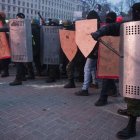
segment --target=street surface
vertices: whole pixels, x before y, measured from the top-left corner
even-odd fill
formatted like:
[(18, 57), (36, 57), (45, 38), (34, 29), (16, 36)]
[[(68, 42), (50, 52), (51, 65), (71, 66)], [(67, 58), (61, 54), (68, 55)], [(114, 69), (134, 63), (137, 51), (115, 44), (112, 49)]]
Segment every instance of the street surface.
[[(109, 104), (103, 107), (95, 107), (94, 104), (98, 98), (100, 91), (101, 87), (97, 90), (90, 88), (91, 95), (87, 97), (83, 97), (75, 96), (73, 92), (80, 90), (82, 83), (76, 83), (77, 88), (73, 89), (64, 89), (63, 86), (67, 79), (62, 79), (57, 81), (56, 83), (50, 84), (45, 83), (45, 78), (36, 77), (36, 80), (30, 80), (23, 82), (23, 85), (17, 86), (9, 86), (9, 82), (13, 81), (15, 77), (15, 73), (10, 71), (10, 77), (4, 78), (0, 78), (0, 140), (118, 140), (115, 136), (116, 132), (117, 132), (126, 126), (128, 120), (127, 117), (120, 116), (116, 113), (118, 108), (125, 107), (122, 97), (109, 97)], [(140, 121), (137, 124), (137, 136), (131, 140), (140, 140)]]

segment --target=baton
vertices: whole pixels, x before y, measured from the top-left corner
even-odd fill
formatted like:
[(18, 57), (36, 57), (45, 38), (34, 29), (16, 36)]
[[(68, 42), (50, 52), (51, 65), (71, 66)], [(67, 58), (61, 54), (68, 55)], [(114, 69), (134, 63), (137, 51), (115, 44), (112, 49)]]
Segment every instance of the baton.
[(45, 24), (46, 24), (44, 19), (41, 15), (39, 11), (38, 14), (44, 25)]
[(117, 52), (119, 51), (117, 51), (104, 41), (102, 39), (98, 39), (99, 42), (101, 43), (113, 52), (121, 58), (123, 58), (123, 56), (122, 56)]

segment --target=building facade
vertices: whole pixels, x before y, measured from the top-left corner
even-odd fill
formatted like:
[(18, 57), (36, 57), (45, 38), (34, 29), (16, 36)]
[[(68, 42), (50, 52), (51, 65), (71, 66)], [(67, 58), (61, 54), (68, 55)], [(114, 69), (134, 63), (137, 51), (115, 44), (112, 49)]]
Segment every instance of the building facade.
[(16, 14), (20, 12), (24, 13), (26, 17), (27, 18), (31, 19), (36, 18), (38, 18), (38, 14), (37, 14), (39, 11), (43, 18), (55, 18), (64, 20), (68, 19), (69, 20), (73, 20), (74, 12), (77, 11), (81, 11), (82, 13), (82, 5), (81, 0), (0, 0), (0, 11), (4, 11), (6, 14), (7, 18), (15, 18)]

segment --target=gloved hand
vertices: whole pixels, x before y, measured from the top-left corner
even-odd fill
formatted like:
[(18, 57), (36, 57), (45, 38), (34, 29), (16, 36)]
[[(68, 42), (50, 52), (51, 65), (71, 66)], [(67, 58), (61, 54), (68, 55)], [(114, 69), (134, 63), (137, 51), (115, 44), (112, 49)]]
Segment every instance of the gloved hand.
[(92, 38), (97, 41), (98, 41), (99, 37), (100, 37), (100, 33), (98, 32), (93, 32), (95, 33), (91, 33)]

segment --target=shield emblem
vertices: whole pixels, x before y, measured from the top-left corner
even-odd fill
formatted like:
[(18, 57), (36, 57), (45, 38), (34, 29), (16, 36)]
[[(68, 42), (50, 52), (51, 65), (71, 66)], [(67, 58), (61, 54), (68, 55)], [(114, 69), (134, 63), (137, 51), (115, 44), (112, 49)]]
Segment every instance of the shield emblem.
[[(10, 52), (8, 41), (5, 33), (4, 32), (0, 32), (0, 59), (4, 59), (9, 58), (11, 57)], [(0, 27), (3, 27), (3, 24), (0, 20)]]
[(33, 60), (32, 42), (32, 36), (31, 27), (31, 23), (29, 19), (10, 19), (9, 23), (10, 31), (10, 37), (11, 53), (11, 57), (13, 62), (32, 62)]
[[(117, 55), (113, 52), (107, 48), (107, 47), (100, 43), (99, 48), (98, 59), (97, 72), (97, 76), (98, 78), (111, 79), (118, 79), (119, 77), (119, 59), (118, 55)], [(120, 42), (120, 37), (106, 36), (102, 37), (101, 39), (104, 41), (109, 45), (119, 52)]]
[(92, 19), (90, 20), (81, 20), (76, 22), (76, 43), (78, 46), (78, 47), (85, 57), (87, 57), (92, 51), (96, 43), (96, 42), (92, 37), (90, 34), (93, 32), (95, 32), (97, 29), (97, 19)]
[(60, 37), (61, 47), (64, 53), (70, 62), (71, 61), (72, 61), (76, 54), (78, 49), (75, 41), (75, 31), (63, 30), (59, 30)]

